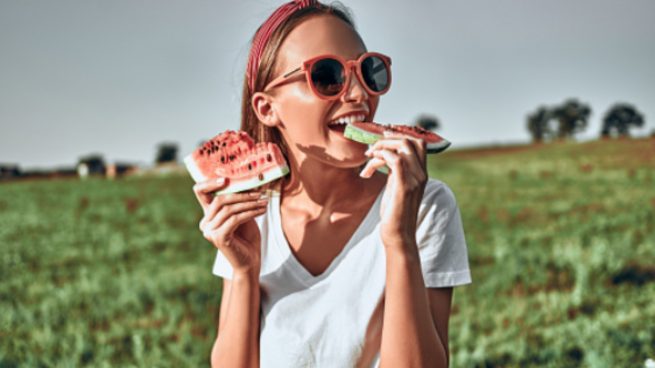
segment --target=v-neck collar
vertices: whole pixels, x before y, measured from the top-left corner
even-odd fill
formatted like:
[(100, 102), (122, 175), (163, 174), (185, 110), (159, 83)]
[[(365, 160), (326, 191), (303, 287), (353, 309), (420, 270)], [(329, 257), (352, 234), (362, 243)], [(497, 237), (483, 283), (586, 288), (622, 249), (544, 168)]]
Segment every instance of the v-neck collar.
[(281, 222), (281, 195), (272, 196), (273, 211), (270, 212), (272, 221), (275, 247), (278, 251), (282, 259), (289, 259), (288, 264), (296, 277), (306, 286), (310, 286), (326, 278), (330, 275), (353, 246), (360, 240), (363, 235), (367, 235), (370, 231), (371, 226), (375, 223), (375, 217), (379, 215), (380, 202), (386, 187), (384, 187), (378, 194), (376, 199), (361, 222), (351, 236), (339, 254), (335, 257), (327, 268), (320, 274), (316, 276), (312, 275), (300, 262), (294, 255), (288, 242), (284, 234)]

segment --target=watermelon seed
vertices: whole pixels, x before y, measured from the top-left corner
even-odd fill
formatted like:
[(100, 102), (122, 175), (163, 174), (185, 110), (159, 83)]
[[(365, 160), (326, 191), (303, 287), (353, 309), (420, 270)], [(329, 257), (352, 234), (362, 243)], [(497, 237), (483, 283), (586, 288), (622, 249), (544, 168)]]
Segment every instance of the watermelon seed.
[(260, 181), (264, 180), (264, 177), (262, 173), (259, 173), (258, 178)]
[(248, 167), (249, 172), (251, 169), (252, 171), (252, 166), (249, 162)]
[(270, 162), (272, 161), (272, 158), (270, 154), (267, 154), (266, 159), (269, 163)]

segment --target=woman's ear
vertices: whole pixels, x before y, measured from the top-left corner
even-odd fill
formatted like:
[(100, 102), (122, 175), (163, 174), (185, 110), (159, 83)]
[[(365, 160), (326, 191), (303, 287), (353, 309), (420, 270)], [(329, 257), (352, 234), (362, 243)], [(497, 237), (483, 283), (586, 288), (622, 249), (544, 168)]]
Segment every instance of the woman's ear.
[(280, 121), (274, 108), (273, 107), (273, 97), (265, 93), (261, 92), (257, 92), (252, 96), (251, 101), (252, 107), (256, 114), (260, 122), (269, 127), (274, 127), (279, 125)]

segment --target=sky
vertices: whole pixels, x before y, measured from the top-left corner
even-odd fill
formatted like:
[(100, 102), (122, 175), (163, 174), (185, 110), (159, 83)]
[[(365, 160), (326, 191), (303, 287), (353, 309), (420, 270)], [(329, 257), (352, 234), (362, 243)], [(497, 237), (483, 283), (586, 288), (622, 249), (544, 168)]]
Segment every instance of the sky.
[[(0, 163), (18, 164), (22, 169), (74, 165), (83, 154), (101, 153), (107, 162), (130, 162), (148, 166), (154, 161), (157, 145), (164, 142), (178, 143), (180, 158), (193, 150), (200, 141), (228, 129), (239, 128), (240, 95), (250, 39), (256, 29), (282, 1), (260, 0), (56, 0), (0, 0)], [(541, 105), (554, 106), (573, 96), (590, 105), (592, 112), (587, 130), (578, 136), (581, 141), (597, 137), (603, 114), (614, 102), (633, 103), (646, 118), (645, 127), (635, 131), (635, 135), (648, 135), (655, 127), (655, 0), (411, 0), (405, 1), (355, 0), (342, 2), (352, 11), (357, 27), (369, 50), (382, 52), (392, 57), (393, 86), (382, 98), (375, 120), (383, 123), (410, 124), (421, 114), (437, 115), (442, 126), (438, 133), (453, 142), (453, 148), (478, 145), (527, 143), (526, 116)]]

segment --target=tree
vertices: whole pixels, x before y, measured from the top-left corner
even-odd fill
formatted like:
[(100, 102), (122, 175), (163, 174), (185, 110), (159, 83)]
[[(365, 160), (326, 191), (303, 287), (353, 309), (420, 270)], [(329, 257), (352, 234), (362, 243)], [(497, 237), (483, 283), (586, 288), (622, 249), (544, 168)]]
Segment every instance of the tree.
[(79, 158), (76, 166), (78, 173), (80, 177), (85, 177), (91, 175), (104, 175), (106, 171), (106, 166), (105, 161), (102, 155), (98, 153), (93, 153)]
[(541, 142), (547, 139), (552, 139), (554, 133), (549, 123), (552, 117), (552, 113), (548, 108), (544, 106), (540, 106), (535, 112), (527, 116), (527, 128), (531, 135), (534, 143)]
[(16, 164), (0, 164), (0, 180), (4, 179), (8, 179), (17, 178), (21, 176), (21, 171), (18, 165)]
[(588, 120), (591, 113), (591, 109), (588, 105), (581, 103), (576, 99), (570, 98), (561, 105), (555, 107), (552, 111), (552, 115), (558, 122), (558, 129), (557, 136), (562, 139), (565, 138), (572, 138), (574, 134), (584, 130), (587, 126)]
[(629, 137), (629, 131), (632, 126), (641, 127), (644, 125), (644, 117), (633, 105), (626, 103), (616, 103), (607, 111), (603, 119), (603, 126), (601, 132), (601, 137), (605, 138), (616, 135), (624, 137)]
[(161, 164), (171, 162), (177, 162), (177, 156), (178, 148), (175, 143), (162, 143), (158, 145), (156, 157), (155, 162), (157, 164)]
[(427, 130), (433, 131), (438, 129), (440, 128), (440, 124), (438, 119), (435, 115), (421, 114), (416, 120), (415, 125)]

